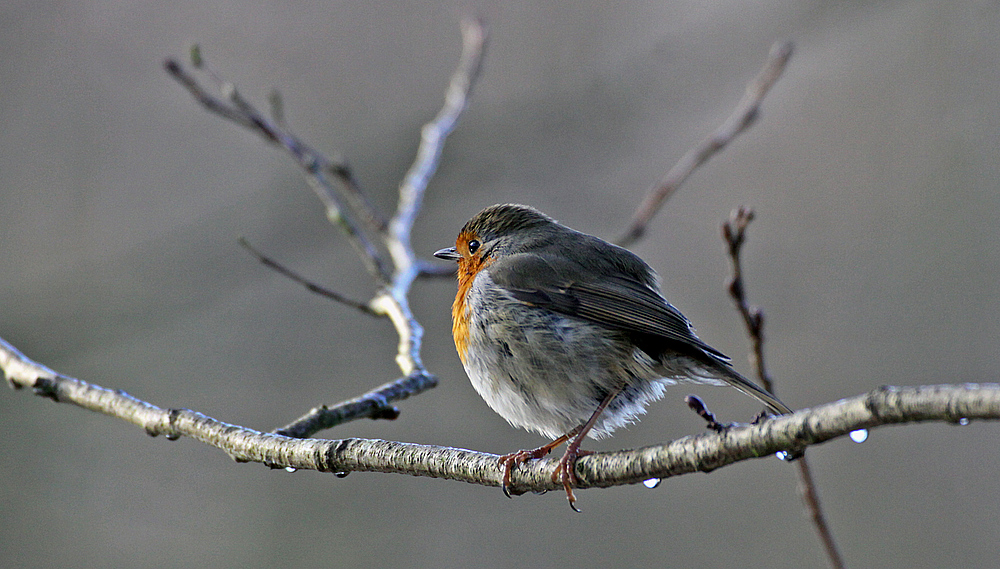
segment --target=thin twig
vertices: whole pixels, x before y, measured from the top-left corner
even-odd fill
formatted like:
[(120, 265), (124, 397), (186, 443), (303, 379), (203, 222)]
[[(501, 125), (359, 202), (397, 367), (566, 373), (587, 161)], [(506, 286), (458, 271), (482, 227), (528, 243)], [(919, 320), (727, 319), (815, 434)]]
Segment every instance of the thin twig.
[[(162, 409), (119, 390), (108, 389), (60, 374), (27, 358), (9, 343), (0, 338), (0, 366), (13, 388), (31, 388), (37, 395), (122, 419), (143, 428), (151, 436), (162, 435), (173, 441), (184, 435), (221, 449), (238, 462), (258, 462), (273, 468), (308, 469), (342, 474), (354, 471), (370, 471), (442, 478), (489, 486), (500, 486), (503, 474), (496, 466), (498, 455), (446, 447), (354, 438), (338, 440), (292, 438), (229, 424), (187, 409)], [(855, 430), (886, 425), (931, 421), (965, 424), (974, 419), (1000, 420), (1000, 384), (964, 384), (914, 387), (881, 387), (871, 392), (769, 420), (757, 425), (732, 425), (722, 433), (708, 432), (645, 448), (589, 455), (575, 463), (579, 489), (623, 485), (697, 472), (707, 472), (745, 460), (773, 456), (775, 452), (793, 447), (802, 448), (844, 436)], [(513, 494), (561, 489), (550, 477), (556, 460), (543, 459), (523, 464), (513, 472), (511, 490)]]
[(240, 245), (253, 255), (259, 262), (291, 280), (304, 286), (308, 291), (330, 299), (358, 310), (370, 316), (379, 316), (372, 308), (366, 304), (349, 298), (315, 283), (296, 273), (275, 260), (265, 255), (250, 244), (246, 239), (241, 237), (238, 241)]
[[(729, 257), (732, 265), (732, 275), (728, 288), (730, 294), (744, 322), (751, 341), (750, 359), (754, 366), (759, 380), (764, 389), (774, 393), (773, 382), (767, 370), (764, 360), (764, 319), (762, 311), (757, 307), (750, 305), (747, 300), (742, 268), (741, 255), (742, 247), (745, 242), (747, 227), (754, 218), (753, 210), (745, 207), (740, 207), (733, 211), (727, 221), (723, 223), (723, 237), (727, 244)], [(811, 472), (806, 455), (802, 454), (796, 459), (800, 481), (800, 494), (833, 569), (843, 569), (845, 564), (824, 514), (820, 501), (817, 486)]]
[(346, 195), (352, 200), (352, 206), (359, 210), (368, 224), (379, 232), (385, 232), (388, 227), (388, 222), (368, 199), (366, 194), (361, 189), (361, 185), (349, 163), (341, 156), (337, 156), (327, 164), (327, 171), (338, 179), (346, 191)]
[(450, 278), (454, 279), (456, 275), (456, 268), (453, 263), (447, 265), (419, 260), (417, 266), (419, 272), (418, 277), (437, 278)]
[[(258, 134), (267, 141), (280, 146), (290, 154), (307, 173), (307, 181), (323, 204), (329, 220), (343, 229), (369, 272), (381, 283), (389, 282), (390, 272), (381, 253), (360, 225), (355, 222), (355, 209), (362, 211), (361, 219), (368, 223), (370, 229), (380, 231), (384, 226), (380, 216), (363, 196), (347, 164), (333, 162), (306, 144), (276, 121), (269, 120), (241, 95), (232, 84), (223, 80), (220, 74), (210, 69), (198, 51), (194, 51), (198, 56), (192, 58), (196, 68), (204, 69), (216, 84), (223, 98), (213, 95), (199, 83), (197, 79), (176, 60), (169, 58), (164, 63), (165, 70), (190, 92), (193, 98), (207, 110)], [(342, 182), (351, 203), (345, 202), (326, 176), (332, 173)]]
[(400, 410), (389, 403), (393, 401), (401, 400), (436, 386), (438, 381), (433, 375), (419, 372), (411, 376), (388, 383), (359, 397), (338, 404), (331, 407), (323, 406), (312, 409), (309, 413), (289, 424), (273, 431), (277, 434), (294, 438), (307, 438), (320, 431), (331, 428), (352, 420), (362, 418), (394, 420), (399, 416)]
[(787, 41), (779, 41), (772, 46), (767, 60), (759, 73), (747, 86), (744, 95), (729, 118), (704, 140), (685, 154), (667, 173), (657, 185), (653, 186), (635, 212), (625, 233), (618, 240), (618, 245), (629, 246), (642, 236), (648, 224), (662, 205), (684, 182), (696, 169), (720, 151), (738, 135), (748, 128), (758, 116), (763, 99), (783, 72), (792, 54), (793, 44)]
[(763, 329), (763, 313), (758, 307), (750, 305), (746, 300), (741, 259), (741, 253), (747, 227), (754, 218), (754, 212), (745, 206), (732, 211), (729, 218), (723, 225), (723, 237), (727, 245), (729, 258), (731, 262), (732, 274), (727, 288), (736, 305), (747, 330), (751, 343), (749, 358), (756, 375), (764, 389), (773, 393), (773, 384), (764, 362), (763, 349), (764, 336)]
[(732, 426), (726, 423), (720, 423), (715, 415), (707, 406), (702, 399), (692, 394), (685, 397), (685, 402), (691, 410), (695, 412), (701, 418), (706, 421), (706, 427), (712, 431), (720, 432)]
[(807, 509), (811, 521), (815, 527), (831, 567), (835, 569), (842, 569), (847, 567), (823, 512), (818, 494), (817, 486), (812, 475), (807, 457), (804, 455), (796, 461), (798, 468), (800, 481), (799, 486), (800, 494)]

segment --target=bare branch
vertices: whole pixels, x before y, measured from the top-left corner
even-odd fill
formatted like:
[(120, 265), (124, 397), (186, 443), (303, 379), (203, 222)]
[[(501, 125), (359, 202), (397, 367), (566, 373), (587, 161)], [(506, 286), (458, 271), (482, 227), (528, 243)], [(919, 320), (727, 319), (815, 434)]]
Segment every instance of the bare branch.
[(438, 263), (430, 262), (418, 259), (418, 263), (419, 277), (436, 278), (449, 278), (454, 279), (456, 275), (456, 267), (452, 264), (445, 265)]
[(434, 119), (422, 128), (420, 145), (414, 162), (404, 177), (399, 190), (399, 199), (396, 213), (390, 223), (390, 230), (400, 244), (394, 249), (390, 249), (399, 271), (413, 264), (413, 255), (410, 247), (409, 238), (416, 215), (419, 211), (426, 188), (438, 165), (445, 139), (452, 131), (465, 108), (481, 67), (486, 38), (486, 31), (481, 22), (470, 18), (462, 21), (463, 52), (458, 67), (452, 77), (447, 91), (445, 104)]
[(749, 224), (754, 218), (754, 212), (745, 206), (732, 211), (728, 220), (723, 223), (723, 237), (727, 244), (728, 254), (732, 268), (732, 274), (727, 288), (742, 318), (751, 341), (750, 361), (761, 384), (768, 391), (774, 393), (772, 381), (765, 365), (763, 348), (764, 338), (763, 331), (764, 317), (762, 311), (757, 307), (749, 305), (746, 299), (740, 254), (745, 240), (745, 233)]
[(807, 512), (813, 525), (816, 529), (819, 538), (830, 564), (833, 569), (844, 569), (846, 565), (823, 511), (819, 497), (817, 486), (813, 477), (807, 457), (803, 455), (796, 462), (799, 473), (799, 490)]
[(354, 207), (361, 212), (364, 220), (372, 227), (381, 232), (387, 231), (388, 221), (374, 207), (367, 198), (366, 194), (362, 191), (360, 183), (347, 161), (341, 156), (337, 156), (327, 164), (327, 171), (339, 180), (346, 191)]
[[(374, 394), (392, 384), (395, 390), (412, 384), (417, 379), (423, 390), (437, 383), (423, 368), (420, 351), (423, 329), (411, 312), (407, 296), (414, 280), (422, 274), (429, 275), (438, 273), (416, 257), (411, 245), (411, 233), (427, 185), (437, 166), (445, 140), (452, 131), (466, 105), (480, 68), (485, 40), (485, 32), (480, 22), (470, 19), (462, 22), (463, 51), (458, 67), (451, 80), (442, 109), (432, 121), (423, 127), (416, 159), (400, 186), (398, 208), (390, 224), (378, 214), (364, 196), (350, 167), (342, 160), (330, 160), (301, 141), (286, 128), (280, 93), (271, 95), (272, 119), (268, 118), (240, 95), (235, 87), (210, 68), (197, 47), (192, 49), (191, 59), (193, 67), (204, 71), (215, 84), (222, 98), (213, 95), (176, 61), (168, 58), (164, 67), (205, 108), (254, 132), (285, 149), (307, 171), (307, 180), (326, 208), (327, 217), (341, 226), (379, 286), (379, 291), (369, 303), (356, 302), (313, 283), (242, 243), (262, 262), (315, 292), (373, 315), (388, 317), (400, 336), (396, 360), (405, 377), (364, 396), (337, 406), (334, 411), (320, 406), (287, 427), (296, 433), (305, 432), (318, 425), (337, 423), (345, 409), (365, 408), (369, 414), (391, 414)], [(392, 270), (369, 236), (373, 232), (391, 254)], [(337, 177), (344, 191), (344, 197), (330, 184), (327, 175)]]
[[(166, 71), (190, 92), (193, 98), (209, 111), (235, 123), (259, 135), (267, 141), (280, 146), (294, 158), (307, 175), (307, 181), (324, 206), (328, 220), (343, 229), (369, 272), (381, 283), (389, 282), (390, 273), (382, 254), (354, 218), (355, 207), (365, 213), (361, 217), (372, 230), (380, 230), (385, 226), (380, 217), (362, 195), (349, 167), (343, 163), (333, 162), (306, 144), (276, 121), (269, 120), (250, 103), (243, 98), (232, 84), (223, 80), (220, 75), (210, 69), (200, 55), (200, 51), (195, 51), (198, 55), (192, 58), (196, 68), (204, 69), (215, 82), (224, 99), (213, 95), (199, 83), (196, 78), (174, 59), (167, 59), (164, 64)], [(342, 182), (352, 203), (345, 202), (327, 178), (331, 172)]]
[[(773, 392), (773, 382), (767, 370), (764, 359), (764, 313), (757, 307), (750, 305), (746, 298), (746, 289), (743, 276), (741, 253), (749, 224), (754, 218), (753, 210), (745, 207), (741, 207), (731, 212), (729, 219), (723, 223), (723, 237), (727, 244), (732, 267), (732, 275), (728, 288), (730, 294), (744, 322), (751, 344), (750, 359), (755, 368), (758, 379), (766, 390)], [(806, 456), (802, 454), (796, 461), (799, 473), (801, 494), (804, 504), (833, 569), (843, 569), (845, 564), (822, 508), (816, 483), (814, 479)]]
[(362, 418), (395, 420), (400, 413), (399, 409), (389, 404), (393, 401), (401, 400), (436, 386), (437, 378), (430, 374), (418, 372), (413, 375), (386, 384), (357, 398), (340, 403), (332, 407), (323, 406), (313, 409), (307, 414), (290, 424), (275, 430), (276, 434), (297, 438), (307, 438), (320, 431), (331, 428), (352, 420)]
[(645, 198), (635, 212), (625, 233), (618, 240), (618, 244), (625, 246), (632, 244), (642, 236), (648, 224), (662, 205), (686, 180), (696, 169), (721, 150), (738, 135), (748, 128), (758, 116), (762, 101), (784, 70), (792, 54), (793, 46), (791, 42), (784, 41), (773, 44), (765, 65), (754, 79), (748, 84), (744, 95), (729, 118), (707, 138), (690, 150), (672, 167), (658, 184), (649, 190)]
[[(0, 367), (13, 387), (30, 387), (39, 395), (125, 420), (145, 429), (151, 435), (164, 435), (171, 440), (185, 435), (220, 449), (239, 462), (258, 462), (274, 468), (308, 469), (338, 473), (369, 471), (443, 478), (488, 486), (500, 486), (502, 474), (494, 454), (437, 446), (351, 438), (342, 440), (298, 439), (228, 424), (187, 409), (162, 409), (117, 390), (111, 390), (63, 375), (31, 360), (0, 338)], [(882, 387), (868, 393), (750, 425), (732, 426), (720, 432), (709, 432), (650, 447), (589, 455), (576, 462), (577, 488), (610, 487), (697, 472), (707, 472), (744, 460), (771, 456), (787, 448), (799, 449), (843, 436), (854, 430), (896, 424), (933, 421), (964, 424), (977, 419), (1000, 420), (1000, 384), (963, 384), (916, 387)], [(546, 458), (521, 465), (513, 472), (511, 493), (561, 489), (550, 477), (557, 461)]]
[(309, 291), (353, 308), (371, 316), (379, 315), (366, 304), (346, 297), (336, 292), (321, 286), (311, 281), (286, 267), (277, 261), (265, 255), (250, 244), (246, 239), (241, 237), (238, 241), (240, 245), (253, 255), (260, 263), (297, 283), (301, 284)]
[(485, 29), (478, 20), (468, 19), (462, 21), (463, 50), (458, 67), (452, 77), (445, 98), (445, 104), (434, 119), (423, 127), (416, 158), (400, 186), (397, 210), (390, 223), (386, 244), (395, 266), (392, 284), (382, 290), (370, 304), (373, 309), (390, 317), (400, 336), (396, 361), (406, 376), (423, 369), (419, 353), (424, 330), (413, 316), (407, 300), (407, 293), (414, 280), (421, 274), (423, 265), (419, 262), (412, 248), (411, 235), (413, 224), (420, 209), (427, 184), (437, 167), (445, 140), (452, 131), (465, 108), (480, 69), (486, 37)]

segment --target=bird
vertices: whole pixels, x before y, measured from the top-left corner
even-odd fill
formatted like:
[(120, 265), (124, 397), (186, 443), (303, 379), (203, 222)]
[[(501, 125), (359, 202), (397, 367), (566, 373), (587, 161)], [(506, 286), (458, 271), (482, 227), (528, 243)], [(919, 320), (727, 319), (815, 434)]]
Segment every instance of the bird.
[(516, 451), (499, 457), (498, 466), (502, 471), (501, 488), (509, 498), (512, 470), (526, 461), (541, 458), (566, 441), (568, 446), (552, 475), (553, 483), (562, 483), (572, 510), (579, 511), (573, 489), (578, 481), (573, 468), (578, 457), (593, 453), (580, 448), (585, 436), (599, 439), (636, 420), (650, 403), (662, 397), (667, 386), (682, 381), (732, 386), (764, 404), (770, 412), (780, 415), (793, 412), (784, 403), (734, 370), (728, 357), (699, 339), (690, 321), (661, 294), (658, 274), (636, 254), (602, 239), (571, 229), (532, 207), (518, 204), (499, 204), (484, 208), (461, 227), (455, 245), (435, 252), (434, 257), (457, 262), (458, 289), (452, 308), (452, 330), (456, 349), (474, 388), (490, 407), (513, 426), (536, 432), (553, 440), (537, 449)]

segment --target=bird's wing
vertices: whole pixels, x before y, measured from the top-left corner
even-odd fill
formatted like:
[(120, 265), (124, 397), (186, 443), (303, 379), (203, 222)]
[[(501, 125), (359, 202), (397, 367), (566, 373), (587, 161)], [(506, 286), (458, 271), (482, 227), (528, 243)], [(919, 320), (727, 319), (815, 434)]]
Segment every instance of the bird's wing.
[(636, 345), (657, 349), (670, 348), (692, 356), (719, 372), (718, 378), (762, 402), (778, 415), (793, 412), (772, 394), (764, 390), (731, 368), (728, 357), (701, 341), (695, 334), (688, 320), (647, 283), (653, 282), (650, 274), (630, 274), (627, 269), (618, 276), (604, 276), (599, 283), (582, 277), (592, 272), (554, 256), (519, 254), (504, 258), (490, 266), (490, 274), (495, 283), (505, 288), (515, 299), (528, 304), (586, 320), (617, 330), (647, 336)]
[(599, 282), (581, 277), (583, 272), (557, 258), (541, 255), (521, 254), (505, 258), (489, 268), (494, 282), (508, 290), (514, 298), (524, 303), (594, 322), (612, 329), (656, 336), (671, 342), (694, 347), (708, 354), (710, 358), (728, 362), (728, 357), (703, 342), (695, 335), (689, 321), (657, 292), (637, 279), (619, 276), (604, 275)]

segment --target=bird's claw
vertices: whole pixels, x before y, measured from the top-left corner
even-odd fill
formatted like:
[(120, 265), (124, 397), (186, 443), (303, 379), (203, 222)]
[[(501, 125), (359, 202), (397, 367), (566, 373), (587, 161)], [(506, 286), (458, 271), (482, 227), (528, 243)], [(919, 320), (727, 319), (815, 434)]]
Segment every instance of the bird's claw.
[(551, 477), (552, 483), (562, 483), (565, 490), (570, 507), (577, 513), (582, 512), (576, 506), (576, 498), (572, 488), (580, 482), (575, 473), (575, 467), (576, 461), (579, 457), (594, 454), (593, 451), (582, 450), (571, 445), (570, 446), (559, 461)]
[(511, 482), (511, 473), (516, 466), (529, 460), (541, 458), (550, 453), (553, 447), (550, 445), (545, 445), (536, 449), (522, 450), (500, 456), (498, 460), (498, 466), (503, 472), (501, 484), (501, 488), (505, 496), (512, 499), (512, 494), (510, 490)]

